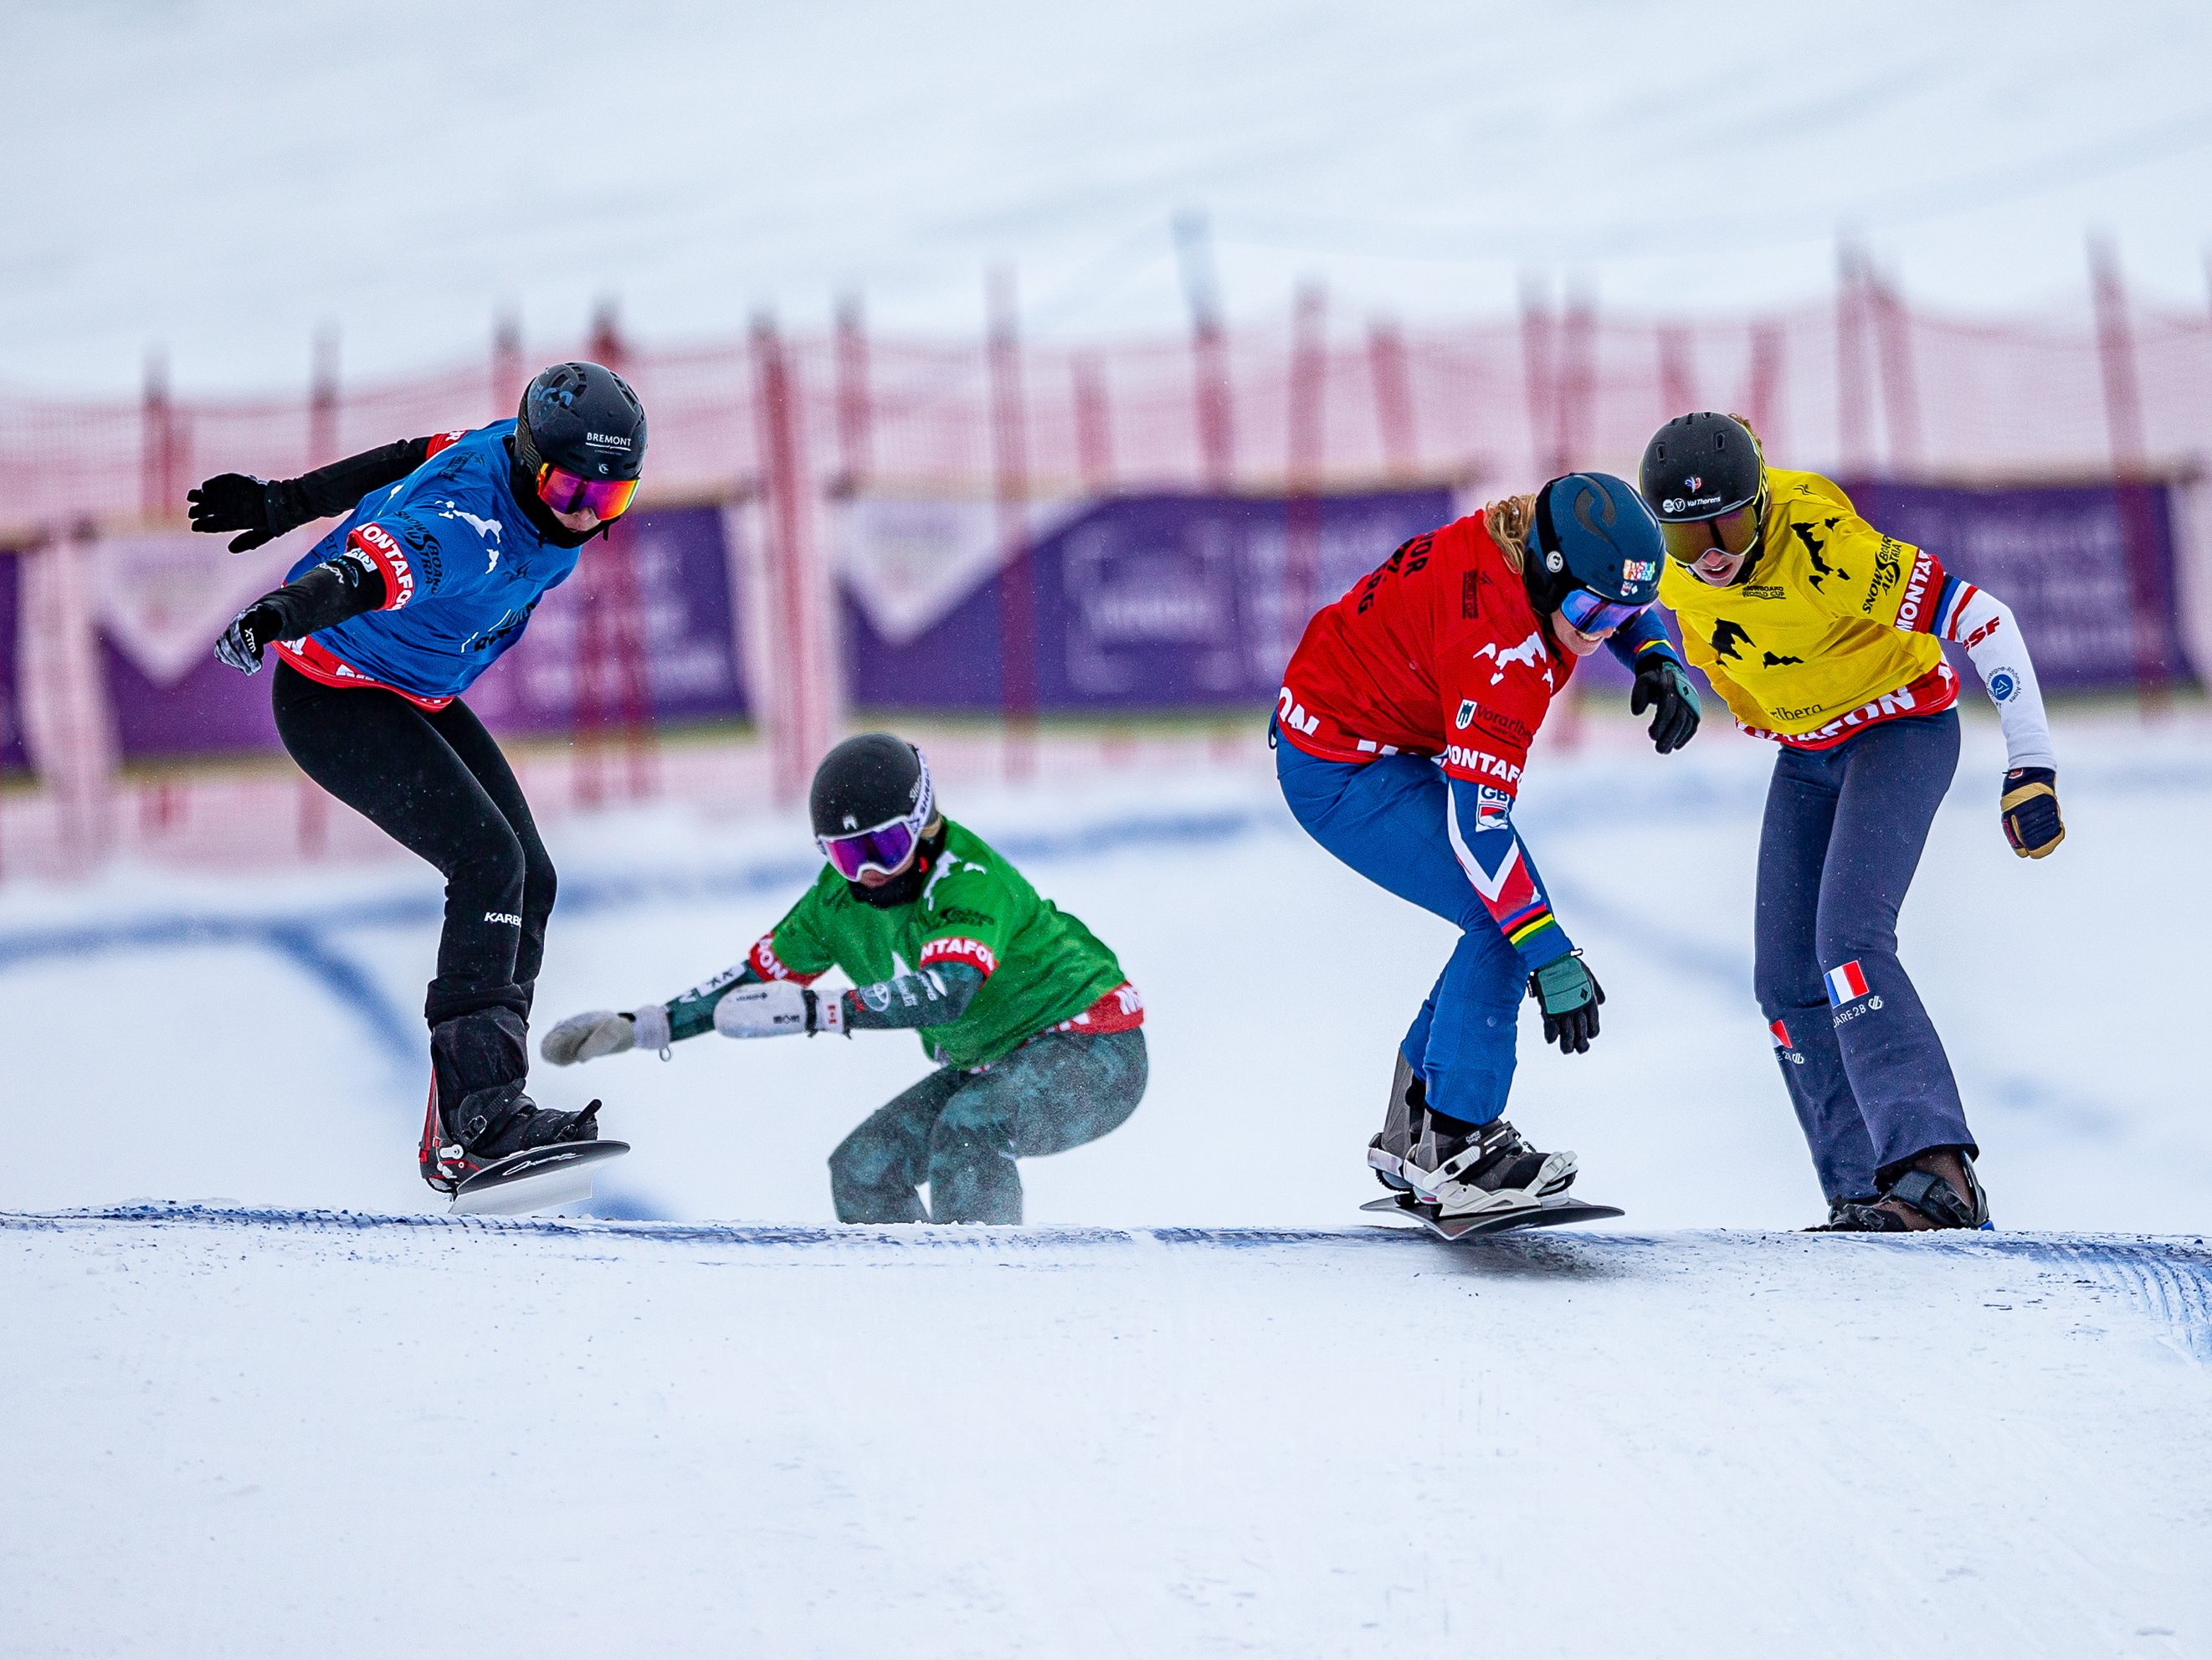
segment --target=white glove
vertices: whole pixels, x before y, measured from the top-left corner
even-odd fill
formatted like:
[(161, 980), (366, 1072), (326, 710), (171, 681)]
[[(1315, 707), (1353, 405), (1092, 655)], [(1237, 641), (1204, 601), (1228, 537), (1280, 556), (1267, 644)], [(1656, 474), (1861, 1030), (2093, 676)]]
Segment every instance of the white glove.
[(669, 1014), (665, 1005), (647, 1005), (629, 1015), (610, 1011), (592, 1011), (566, 1018), (550, 1029), (541, 1040), (540, 1056), (552, 1064), (564, 1066), (641, 1048), (665, 1051), (670, 1043)]
[(791, 981), (740, 985), (724, 994), (714, 1007), (714, 1022), (718, 1032), (728, 1038), (752, 1038), (825, 1031), (840, 1034), (845, 1031), (842, 994), (819, 994)]

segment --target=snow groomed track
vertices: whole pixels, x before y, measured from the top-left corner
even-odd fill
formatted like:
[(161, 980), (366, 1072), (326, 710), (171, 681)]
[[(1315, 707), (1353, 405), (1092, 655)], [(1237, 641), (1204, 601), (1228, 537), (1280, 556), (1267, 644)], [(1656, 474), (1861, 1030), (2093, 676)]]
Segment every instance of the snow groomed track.
[(1450, 1247), (1389, 1228), (870, 1229), (136, 1207), (0, 1217), (11, 1341), (0, 1350), (0, 1653), (454, 1653), (636, 1651), (951, 1655), (1479, 1653), (1860, 1655), (1872, 1630), (1893, 1655), (2191, 1653), (2212, 1647), (2204, 1561), (2212, 1511), (2212, 1246), (2196, 1237), (1996, 1235), (1893, 1240), (1749, 1232), (1559, 1232)]

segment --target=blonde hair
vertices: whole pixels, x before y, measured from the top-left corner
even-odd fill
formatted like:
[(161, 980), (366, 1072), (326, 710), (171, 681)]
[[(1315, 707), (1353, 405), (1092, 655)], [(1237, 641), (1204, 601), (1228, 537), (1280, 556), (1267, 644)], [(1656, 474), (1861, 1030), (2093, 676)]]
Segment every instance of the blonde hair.
[(1536, 496), (1532, 493), (1510, 496), (1486, 504), (1481, 514), (1486, 529), (1511, 569), (1519, 574), (1523, 569), (1535, 510)]

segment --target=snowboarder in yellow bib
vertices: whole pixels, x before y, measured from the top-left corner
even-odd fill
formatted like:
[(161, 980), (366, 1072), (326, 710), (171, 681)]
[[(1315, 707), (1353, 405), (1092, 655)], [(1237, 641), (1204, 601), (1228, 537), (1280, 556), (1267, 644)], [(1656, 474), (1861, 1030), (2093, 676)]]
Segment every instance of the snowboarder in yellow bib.
[(1998, 711), (2008, 753), (1999, 805), (2005, 836), (2021, 857), (2045, 857), (2065, 836), (2055, 789), (2055, 757), (2033, 665), (2014, 617), (2000, 599), (1946, 570), (1936, 555), (1887, 536), (1859, 517), (1842, 489), (1818, 474), (1767, 467), (1756, 437), (1741, 418), (1707, 411), (1668, 422), (1647, 446), (1639, 481), (1669, 553), (1659, 598), (1678, 617), (1688, 661), (1702, 670), (1745, 731), (1780, 745), (1762, 832), (1758, 876), (1755, 987), (1838, 1231), (1987, 1226), (1990, 1207), (1974, 1171), (1975, 1144), (1943, 1047), (1897, 956), (1896, 918), (1959, 756), (1958, 675), (1943, 656), (1944, 640), (1964, 648)]

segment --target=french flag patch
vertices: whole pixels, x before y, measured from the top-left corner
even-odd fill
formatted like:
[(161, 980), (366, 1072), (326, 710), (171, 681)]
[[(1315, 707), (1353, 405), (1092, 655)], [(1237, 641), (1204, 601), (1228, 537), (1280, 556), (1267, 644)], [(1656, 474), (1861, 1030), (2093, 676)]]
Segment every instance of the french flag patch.
[(1770, 1023), (1769, 1029), (1776, 1047), (1786, 1051), (1794, 1048), (1784, 1021), (1778, 1018)]
[(1837, 1007), (1868, 995), (1869, 988), (1858, 962), (1855, 959), (1827, 971), (1825, 976), (1831, 1006)]

